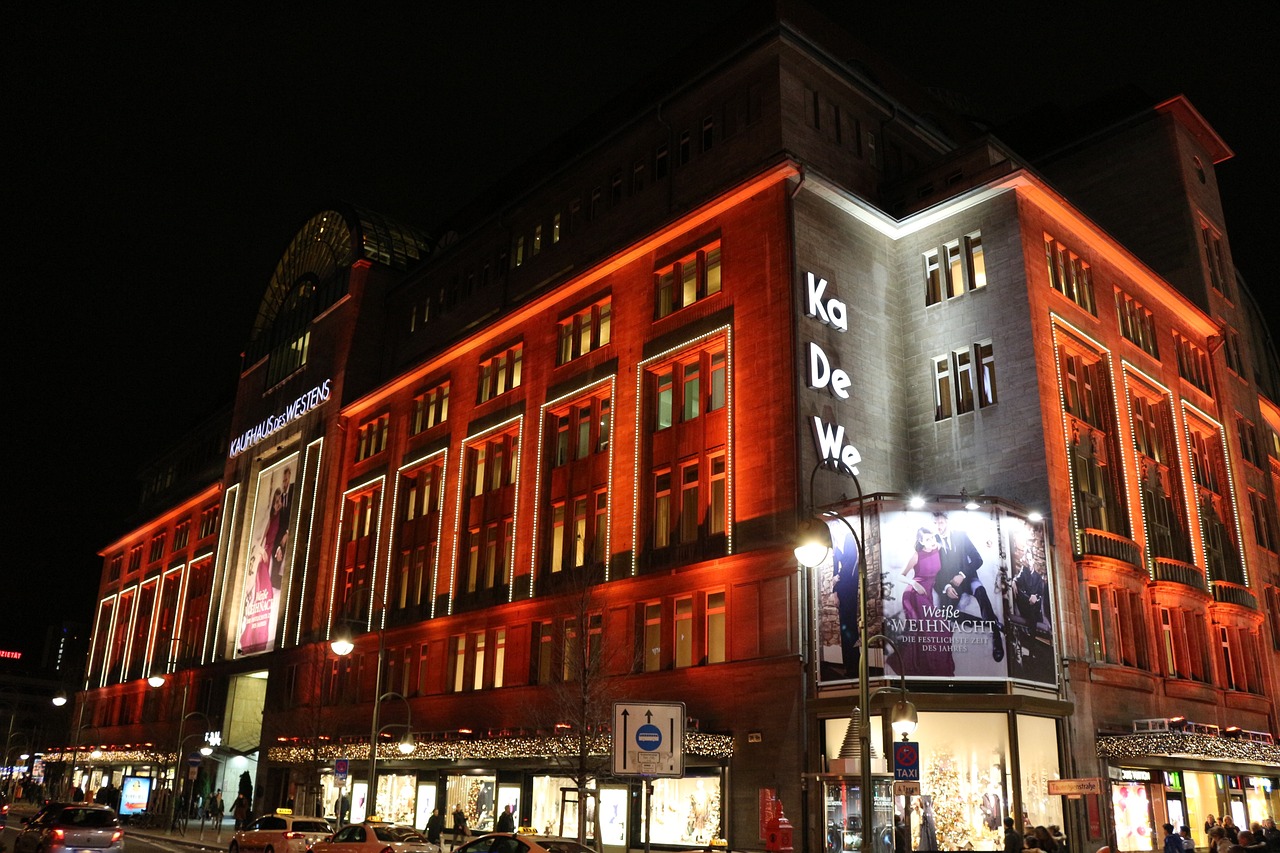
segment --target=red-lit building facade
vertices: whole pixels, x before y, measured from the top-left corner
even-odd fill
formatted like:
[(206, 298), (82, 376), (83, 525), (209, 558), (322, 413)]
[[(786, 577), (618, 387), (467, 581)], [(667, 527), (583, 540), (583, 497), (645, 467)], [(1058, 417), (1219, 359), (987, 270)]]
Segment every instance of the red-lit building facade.
[[(1176, 98), (1030, 168), (1003, 143), (951, 120), (907, 85), (886, 90), (839, 33), (795, 10), (750, 30), (735, 48), (587, 148), (510, 182), (479, 218), (436, 240), (361, 210), (333, 208), (307, 222), (284, 253), (261, 304), (215, 473), (176, 478), (194, 485), (108, 548), (72, 759), (96, 783), (105, 772), (168, 789), (175, 757), (208, 735), (217, 749), (201, 768), (225, 794), (248, 771), (259, 810), (287, 803), (332, 814), (343, 791), (363, 815), (370, 739), (379, 741), (378, 811), (422, 826), (432, 808), (460, 805), (486, 830), (507, 803), (535, 830), (572, 834), (578, 817), (566, 800), (579, 735), (605, 755), (611, 702), (685, 702), (684, 777), (654, 781), (655, 846), (762, 848), (763, 822), (780, 799), (806, 850), (857, 847), (857, 777), (840, 754), (858, 692), (850, 671), (857, 611), (839, 553), (813, 571), (796, 565), (796, 526), (818, 506), (859, 539), (874, 592), (863, 605), (893, 647), (868, 652), (875, 686), (906, 682), (920, 714), (923, 797), (910, 800), (916, 849), (998, 849), (1000, 820), (1009, 813), (1123, 850), (1151, 849), (1166, 818), (1198, 829), (1210, 812), (1257, 820), (1277, 809), (1280, 603), (1275, 503), (1280, 492), (1280, 415), (1274, 347), (1234, 270), (1212, 169), (1231, 152), (1187, 102)], [(601, 773), (593, 820), (607, 849), (643, 846), (643, 804), (637, 779)], [(959, 541), (972, 543), (971, 577), (948, 585), (942, 568)], [(877, 777), (883, 773), (888, 695), (872, 701)], [(1057, 779), (1095, 779), (1101, 794), (1072, 800), (1049, 790)], [(879, 783), (876, 804), (881, 823), (905, 805)], [(1151, 188), (1141, 224), (1128, 211), (1134, 185)], [(1114, 173), (1108, 188), (1082, 179), (1101, 161)], [(350, 630), (356, 649), (339, 658), (329, 641)], [(340, 789), (333, 762), (345, 757), (352, 775)]]

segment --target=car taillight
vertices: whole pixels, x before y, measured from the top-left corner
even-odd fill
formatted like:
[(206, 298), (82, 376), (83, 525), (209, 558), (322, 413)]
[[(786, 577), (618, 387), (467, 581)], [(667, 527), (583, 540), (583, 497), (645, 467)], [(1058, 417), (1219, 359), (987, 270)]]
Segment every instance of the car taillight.
[(288, 831), (284, 833), (284, 838), (292, 840), (293, 839), (303, 838), (304, 834), (300, 832), (294, 831)]
[(60, 843), (65, 840), (65, 831), (59, 828), (54, 828), (51, 832), (53, 840)]
[(395, 849), (389, 845), (382, 849), (379, 853), (395, 853)]
[(113, 844), (118, 841), (122, 839), (124, 835), (123, 829), (118, 828), (114, 830), (111, 841)]

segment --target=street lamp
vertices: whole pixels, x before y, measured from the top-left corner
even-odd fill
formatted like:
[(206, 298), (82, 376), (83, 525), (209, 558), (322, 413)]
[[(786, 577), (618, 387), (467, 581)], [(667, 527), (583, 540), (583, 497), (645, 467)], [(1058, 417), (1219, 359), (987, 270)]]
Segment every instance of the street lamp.
[[(370, 740), (365, 818), (369, 819), (377, 814), (377, 787), (376, 782), (378, 741), (383, 731), (393, 728), (405, 727), (405, 733), (399, 741), (398, 748), (402, 755), (412, 754), (418, 747), (412, 735), (411, 707), (406, 697), (397, 692), (382, 693), (382, 676), (385, 663), (385, 629), (380, 627), (375, 680), (375, 699), (372, 715)], [(391, 698), (401, 699), (406, 710), (406, 722), (379, 726), (381, 702)], [(332, 651), (339, 656), (349, 655), (355, 647), (349, 625), (345, 622), (338, 627), (331, 644)]]
[[(856, 708), (859, 744), (860, 811), (862, 830), (862, 850), (868, 850), (873, 828), (873, 807), (870, 732), (870, 715), (871, 701), (867, 652), (872, 638), (869, 633), (867, 578), (864, 546), (866, 541), (865, 496), (855, 469), (841, 463), (833, 467), (820, 460), (811, 471), (809, 482), (809, 507), (814, 508), (814, 479), (819, 468), (828, 467), (850, 477), (856, 487), (860, 527), (857, 531), (844, 515), (826, 509), (802, 523), (801, 540), (795, 549), (796, 559), (807, 568), (813, 569), (822, 562), (831, 547), (830, 529), (827, 522), (834, 519), (842, 523), (854, 540), (857, 552), (854, 560), (858, 578), (858, 676), (860, 708)], [(908, 701), (904, 674), (900, 672), (902, 697), (895, 705), (891, 717), (894, 734), (904, 740), (915, 730), (917, 719), (914, 706)], [(883, 644), (889, 640), (882, 635), (874, 635)]]
[[(199, 711), (186, 712), (186, 708), (191, 682), (189, 677), (183, 686), (177, 737), (178, 746), (173, 769), (173, 788), (171, 792), (166, 825), (172, 828), (176, 823), (176, 812), (178, 793), (178, 781), (185, 750), (185, 743), (193, 737), (204, 737), (203, 733), (183, 738), (183, 731), (187, 720), (193, 717), (201, 717), (205, 723), (205, 733), (213, 729), (207, 715)], [(154, 674), (147, 679), (147, 683), (154, 688), (162, 687), (167, 681), (164, 675)], [(199, 749), (202, 756), (209, 756), (214, 750), (206, 738)]]

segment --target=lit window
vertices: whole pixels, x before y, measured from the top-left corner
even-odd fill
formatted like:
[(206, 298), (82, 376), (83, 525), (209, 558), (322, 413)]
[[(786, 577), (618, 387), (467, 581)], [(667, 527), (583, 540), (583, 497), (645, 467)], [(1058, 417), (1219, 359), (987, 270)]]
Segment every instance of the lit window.
[(681, 308), (720, 292), (722, 286), (720, 245), (716, 244), (686, 257), (667, 267), (658, 270), (655, 274), (657, 318), (662, 318)]
[(365, 423), (357, 430), (357, 446), (356, 461), (361, 461), (379, 453), (386, 449), (388, 440), (389, 424), (390, 416), (385, 414)]
[(1049, 278), (1049, 282), (1053, 288), (1079, 306), (1096, 316), (1091, 266), (1046, 233), (1044, 239)]
[(1154, 357), (1159, 358), (1153, 314), (1136, 300), (1121, 290), (1115, 290), (1115, 299), (1119, 328), (1123, 337), (1136, 345), (1145, 352)]
[(424, 393), (419, 394), (414, 398), (411, 419), (411, 434), (416, 435), (446, 421), (448, 416), (449, 396), (449, 382), (446, 381)]
[(693, 665), (693, 650), (694, 646), (693, 627), (693, 599), (689, 596), (684, 596), (676, 599), (674, 611), (674, 664), (676, 668), (688, 667)]
[(985, 259), (980, 232), (974, 232), (957, 241), (949, 242), (940, 249), (931, 249), (923, 254), (926, 300), (926, 305), (932, 305), (984, 287), (986, 283)]
[(1228, 295), (1226, 287), (1228, 268), (1224, 260), (1223, 243), (1221, 233), (1206, 221), (1201, 219), (1202, 246), (1204, 251), (1204, 260), (1211, 285), (1215, 291), (1224, 296)]
[(611, 300), (607, 298), (560, 321), (557, 331), (558, 342), (557, 353), (557, 364), (564, 364), (572, 360), (609, 344), (611, 336)]
[(662, 610), (660, 602), (644, 604), (644, 647), (643, 651), (644, 671), (649, 672), (659, 671), (662, 666)]
[(522, 377), (522, 343), (516, 345), (488, 359), (480, 364), (480, 377), (477, 403), (483, 403), (521, 385)]
[(1179, 374), (1186, 381), (1207, 394), (1212, 394), (1209, 361), (1207, 354), (1198, 346), (1175, 332), (1174, 338)]
[(726, 621), (725, 595), (723, 591), (708, 593), (706, 608), (706, 644), (707, 652), (706, 659), (709, 664), (724, 662), (726, 658), (725, 625)]

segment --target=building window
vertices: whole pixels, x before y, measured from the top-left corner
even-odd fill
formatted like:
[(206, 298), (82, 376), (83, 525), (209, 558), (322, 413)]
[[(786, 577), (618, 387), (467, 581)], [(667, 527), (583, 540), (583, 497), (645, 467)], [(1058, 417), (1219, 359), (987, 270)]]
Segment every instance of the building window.
[(166, 537), (163, 532), (152, 537), (149, 544), (148, 562), (155, 562), (162, 559), (165, 553), (165, 547)]
[(671, 544), (671, 472), (668, 468), (654, 473), (654, 527), (653, 543), (655, 548), (665, 548)]
[(662, 608), (661, 602), (650, 602), (642, 605), (643, 609), (643, 668), (645, 672), (654, 672), (662, 669), (663, 655)]
[(531, 246), (531, 256), (537, 256), (540, 252), (542, 247), (543, 231), (543, 226), (539, 224), (534, 226), (533, 235)]
[(937, 249), (932, 249), (924, 254), (926, 294), (926, 305), (931, 305), (986, 286), (985, 259), (980, 231), (974, 232), (957, 241), (952, 241)]
[(557, 212), (553, 215), (551, 233), (550, 237), (552, 245), (558, 244), (561, 238), (561, 220), (562, 216), (560, 212)]
[(1176, 444), (1173, 432), (1172, 414), (1166, 398), (1150, 399), (1133, 391), (1130, 396), (1131, 423), (1135, 447), (1139, 455), (1140, 491), (1148, 553), (1151, 558), (1162, 557), (1188, 563), (1192, 561), (1191, 546), (1183, 509), (1185, 502), (1176, 460), (1169, 452)]
[(1178, 660), (1178, 652), (1173, 623), (1173, 613), (1167, 608), (1160, 608), (1161, 630), (1164, 669), (1166, 677), (1175, 678), (1179, 677)]
[(186, 548), (189, 540), (190, 524), (190, 520), (184, 520), (175, 525), (172, 548), (172, 551), (176, 552)]
[(693, 596), (681, 596), (675, 600), (674, 613), (674, 667), (681, 668), (692, 666), (694, 662), (693, 653), (694, 646), (693, 625)]
[(667, 177), (669, 166), (669, 154), (667, 145), (665, 143), (657, 146), (654, 152), (654, 177), (655, 181), (664, 179)]
[(717, 242), (655, 272), (656, 292), (656, 312), (658, 318), (665, 317), (682, 308), (720, 292), (721, 288), (721, 247)]
[(356, 461), (361, 461), (378, 454), (387, 448), (388, 440), (390, 415), (384, 414), (361, 425), (357, 432), (357, 440)]
[(704, 152), (710, 151), (714, 143), (714, 117), (709, 115), (702, 120), (701, 143), (701, 151)]
[(1270, 626), (1274, 650), (1280, 651), (1280, 588), (1273, 586), (1267, 586), (1264, 591), (1267, 604), (1267, 615)]
[(1206, 221), (1201, 219), (1201, 233), (1205, 264), (1212, 288), (1221, 295), (1227, 296), (1228, 269), (1224, 259), (1223, 244), (1221, 233)]
[(706, 635), (707, 663), (711, 664), (724, 662), (727, 658), (726, 651), (726, 617), (725, 594), (724, 590), (707, 594), (706, 615)]
[(935, 420), (943, 420), (951, 417), (953, 413), (962, 414), (973, 411), (976, 406), (984, 408), (995, 404), (998, 399), (993, 344), (989, 341), (984, 341), (952, 352), (949, 356), (938, 356), (933, 359), (933, 384), (935, 400)]
[(1188, 435), (1191, 448), (1191, 461), (1209, 578), (1244, 585), (1244, 576), (1239, 547), (1234, 535), (1233, 513), (1227, 497), (1228, 479), (1221, 432), (1203, 422), (1188, 423)]
[(691, 135), (689, 131), (685, 130), (680, 133), (678, 140), (678, 165), (683, 166), (689, 163), (691, 155)]
[(611, 206), (617, 206), (623, 200), (623, 177), (621, 171), (615, 171), (611, 178)]
[(1276, 551), (1275, 515), (1266, 496), (1251, 488), (1249, 492), (1249, 500), (1255, 535), (1255, 540), (1259, 547), (1269, 551)]
[(558, 328), (557, 364), (562, 365), (589, 352), (608, 345), (611, 339), (611, 298), (606, 298), (560, 321)]
[(1242, 377), (1246, 376), (1240, 345), (1240, 336), (1237, 332), (1224, 324), (1221, 328), (1221, 337), (1225, 363), (1229, 370), (1236, 375)]
[(514, 266), (518, 268), (524, 263), (525, 241), (525, 235), (519, 235), (514, 242), (513, 258)]
[(1182, 378), (1202, 391), (1207, 394), (1212, 394), (1209, 358), (1203, 350), (1190, 341), (1175, 333), (1174, 338), (1179, 374)]
[(1241, 449), (1241, 455), (1244, 460), (1255, 467), (1261, 467), (1262, 461), (1256, 430), (1253, 424), (1238, 413), (1235, 418), (1237, 433)]
[[(724, 408), (727, 401), (727, 367), (726, 352), (722, 345), (710, 349), (700, 350), (667, 364), (650, 378), (655, 387), (654, 430), (666, 429), (678, 423), (687, 423), (700, 417), (705, 412), (713, 412)], [(707, 388), (701, 377), (710, 373), (711, 387)], [(680, 400), (679, 421), (675, 419), (675, 402)]]
[(1126, 293), (1117, 289), (1115, 293), (1115, 300), (1119, 330), (1125, 338), (1153, 357), (1159, 357), (1153, 314), (1141, 304)]
[(203, 510), (201, 514), (199, 533), (199, 538), (203, 539), (214, 534), (216, 532), (220, 516), (220, 506), (215, 506)]
[(542, 493), (550, 512), (540, 517), (539, 549), (544, 555), (542, 564), (552, 574), (571, 568), (603, 564), (607, 554), (607, 518), (609, 469), (610, 383), (602, 383), (596, 391), (548, 410), (544, 417), (550, 451), (544, 464)]
[(520, 386), (522, 379), (522, 344), (517, 344), (491, 357), (480, 364), (480, 376), (477, 403), (483, 403)]
[(118, 581), (121, 575), (123, 560), (122, 555), (116, 555), (109, 560), (108, 569), (108, 581)]
[(1106, 661), (1106, 646), (1101, 599), (1102, 591), (1100, 587), (1090, 585), (1088, 588), (1089, 616), (1089, 638), (1093, 659), (1099, 662)]
[(1091, 266), (1046, 233), (1044, 237), (1049, 278), (1051, 286), (1083, 309), (1096, 316)]
[(411, 434), (416, 435), (446, 421), (448, 417), (450, 383), (446, 381), (439, 385), (414, 397), (411, 419)]
[(563, 619), (562, 629), (563, 633), (562, 681), (567, 683), (584, 680), (585, 661), (583, 657), (584, 648), (581, 637), (579, 624), (576, 618)]
[(130, 549), (129, 556), (128, 573), (132, 574), (138, 571), (142, 564), (143, 545), (139, 544)]
[(1096, 530), (1128, 537), (1128, 525), (1119, 496), (1123, 494), (1119, 448), (1116, 443), (1117, 430), (1112, 409), (1108, 365), (1097, 353), (1074, 352), (1062, 347), (1059, 352), (1059, 379), (1069, 439), (1068, 451), (1075, 496), (1076, 519), (1078, 531), (1077, 553), (1090, 553), (1089, 548), (1096, 545), (1085, 531)]

